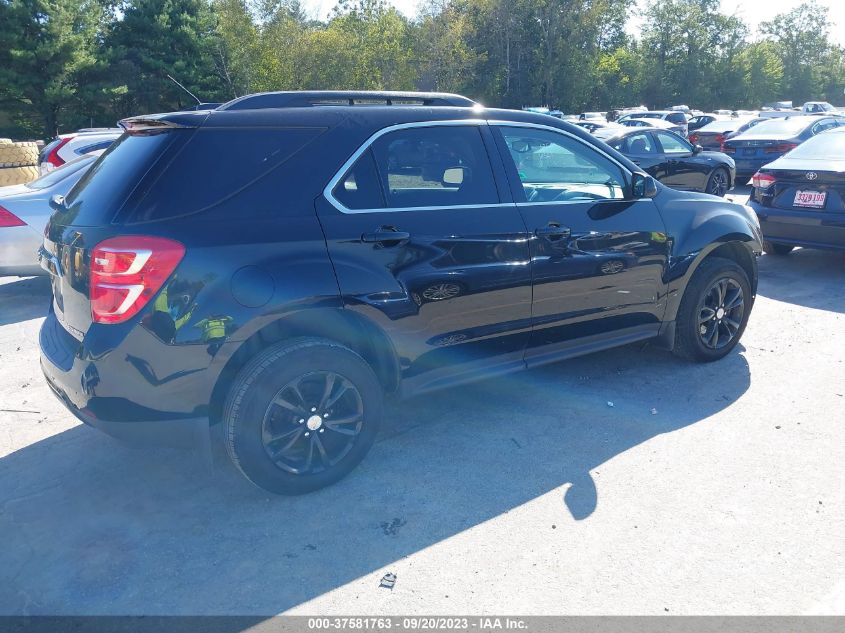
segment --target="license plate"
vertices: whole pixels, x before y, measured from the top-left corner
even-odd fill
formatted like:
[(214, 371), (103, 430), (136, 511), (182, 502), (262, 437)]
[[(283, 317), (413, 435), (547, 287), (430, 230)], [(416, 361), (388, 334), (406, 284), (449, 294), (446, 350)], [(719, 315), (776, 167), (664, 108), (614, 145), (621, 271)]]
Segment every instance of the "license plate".
[(801, 207), (816, 208), (823, 208), (825, 204), (827, 192), (803, 190), (798, 190), (795, 195), (793, 206)]

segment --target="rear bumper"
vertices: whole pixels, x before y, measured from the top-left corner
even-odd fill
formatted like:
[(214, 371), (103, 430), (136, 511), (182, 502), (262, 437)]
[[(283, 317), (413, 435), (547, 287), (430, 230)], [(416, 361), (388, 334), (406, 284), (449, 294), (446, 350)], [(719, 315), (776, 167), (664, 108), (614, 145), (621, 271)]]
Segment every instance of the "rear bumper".
[[(51, 310), (40, 330), (41, 368), (49, 387), (73, 415), (87, 425), (120, 439), (136, 444), (205, 449), (210, 446), (210, 435), (207, 398), (203, 401), (205, 389), (185, 389), (176, 397), (181, 401), (177, 404), (173, 398), (174, 388), (167, 383), (155, 386), (144, 384), (137, 366), (128, 361), (134, 357), (124, 349), (115, 349), (93, 360), (86, 350), (84, 344), (73, 338), (60, 324)], [(191, 404), (194, 399), (200, 402)]]
[(42, 275), (46, 273), (38, 264), (37, 252), (43, 238), (40, 233), (28, 225), (0, 228), (0, 276), (19, 276)]
[(766, 165), (778, 159), (782, 155), (774, 154), (759, 158), (744, 158), (740, 157), (736, 154), (729, 155), (734, 159), (736, 167), (737, 174), (748, 175), (752, 175)]
[(768, 241), (815, 248), (845, 249), (845, 213), (805, 210), (795, 211), (763, 206), (752, 198), (748, 204), (755, 212), (759, 218), (764, 238)]

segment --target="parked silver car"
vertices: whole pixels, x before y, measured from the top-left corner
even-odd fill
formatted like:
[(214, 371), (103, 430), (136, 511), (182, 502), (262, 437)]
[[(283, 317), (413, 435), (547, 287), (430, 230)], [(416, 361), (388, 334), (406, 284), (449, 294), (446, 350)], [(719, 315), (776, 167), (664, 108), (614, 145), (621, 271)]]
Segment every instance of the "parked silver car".
[(0, 276), (25, 276), (47, 274), (39, 265), (36, 254), (43, 240), (43, 231), (52, 212), (49, 202), (53, 195), (65, 195), (81, 178), (104, 150), (100, 150), (77, 158), (29, 183), (4, 187), (0, 187)]

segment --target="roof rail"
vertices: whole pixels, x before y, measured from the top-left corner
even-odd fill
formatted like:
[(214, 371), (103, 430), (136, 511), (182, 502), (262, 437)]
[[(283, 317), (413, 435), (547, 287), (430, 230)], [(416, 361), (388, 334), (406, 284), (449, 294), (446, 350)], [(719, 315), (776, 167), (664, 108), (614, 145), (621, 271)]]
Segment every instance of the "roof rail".
[(406, 105), (471, 107), (479, 104), (461, 95), (445, 93), (384, 91), (281, 91), (247, 95), (227, 102), (216, 109), (221, 110), (236, 110), (282, 108), (323, 106)]

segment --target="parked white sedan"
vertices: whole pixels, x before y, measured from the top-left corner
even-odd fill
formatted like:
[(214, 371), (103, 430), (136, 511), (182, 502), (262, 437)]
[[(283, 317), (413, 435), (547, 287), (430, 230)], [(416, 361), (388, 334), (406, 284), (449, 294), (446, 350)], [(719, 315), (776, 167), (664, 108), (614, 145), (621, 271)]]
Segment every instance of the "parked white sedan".
[(104, 150), (100, 150), (82, 156), (29, 183), (4, 187), (0, 187), (0, 276), (25, 276), (46, 274), (39, 264), (36, 253), (42, 242), (44, 229), (51, 214), (50, 199), (53, 195), (65, 195), (81, 178)]

